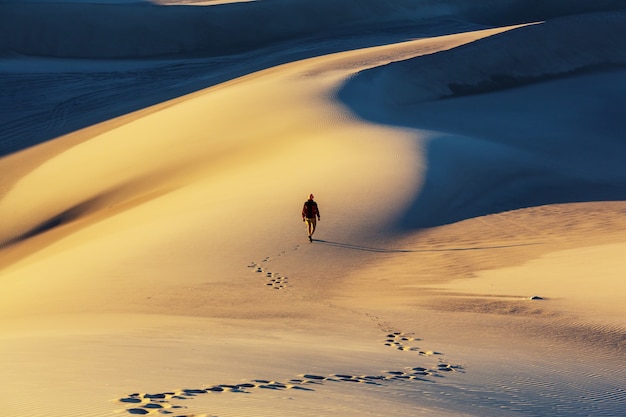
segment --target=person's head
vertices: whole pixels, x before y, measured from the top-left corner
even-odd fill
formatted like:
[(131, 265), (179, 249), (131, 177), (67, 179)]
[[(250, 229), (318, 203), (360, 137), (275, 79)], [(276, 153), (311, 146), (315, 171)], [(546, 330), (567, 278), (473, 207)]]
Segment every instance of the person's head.
[(309, 200), (313, 200), (314, 199), (314, 195), (312, 194), (309, 195)]

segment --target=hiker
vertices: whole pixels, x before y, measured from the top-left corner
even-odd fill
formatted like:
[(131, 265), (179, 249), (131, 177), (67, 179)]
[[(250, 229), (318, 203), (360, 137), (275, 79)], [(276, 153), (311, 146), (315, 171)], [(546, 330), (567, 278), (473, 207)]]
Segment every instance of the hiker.
[(310, 194), (308, 200), (304, 204), (302, 211), (302, 217), (303, 221), (307, 224), (308, 237), (310, 242), (314, 241), (313, 240), (312, 236), (315, 231), (316, 227), (316, 223), (320, 218), (320, 214), (317, 203), (314, 200), (314, 195)]

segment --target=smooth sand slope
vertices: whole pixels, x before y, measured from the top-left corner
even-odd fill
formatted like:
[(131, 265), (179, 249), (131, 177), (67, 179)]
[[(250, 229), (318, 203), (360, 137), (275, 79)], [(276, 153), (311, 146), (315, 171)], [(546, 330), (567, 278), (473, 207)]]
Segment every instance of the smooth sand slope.
[[(443, 36), (415, 36), (414, 40), (328, 54), (273, 66), (76, 131), (0, 159), (0, 367), (5, 384), (0, 395), (0, 413), (11, 417), (140, 415), (209, 416), (429, 415), (454, 416), (618, 415), (625, 406), (623, 242), (626, 236), (624, 146), (624, 56), (618, 44), (625, 15), (615, 12), (473, 31), (479, 20), (468, 21), (466, 30)], [(308, 243), (300, 217), (301, 206), (309, 192), (316, 194), (322, 217), (314, 243)], [(573, 48), (569, 31), (583, 27), (585, 47)], [(523, 39), (549, 39), (552, 49), (536, 50)], [(465, 86), (464, 92), (445, 90), (451, 86)], [(388, 2), (402, 11), (407, 2)], [(124, 63), (136, 72), (138, 62)]]

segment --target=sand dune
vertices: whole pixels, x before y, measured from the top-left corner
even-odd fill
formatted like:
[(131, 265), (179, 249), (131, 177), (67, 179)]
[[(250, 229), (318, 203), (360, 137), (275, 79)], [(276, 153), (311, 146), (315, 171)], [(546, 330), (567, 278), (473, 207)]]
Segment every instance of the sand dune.
[[(619, 41), (625, 17), (622, 13), (567, 17), (544, 23), (524, 26), (448, 52), (423, 56), (368, 70), (351, 79), (338, 96), (364, 118), (380, 123), (429, 129), (431, 138), (427, 152), (432, 166), (419, 197), (404, 219), (405, 224), (416, 226), (433, 226), (480, 215), (543, 204), (624, 199), (624, 171), (619, 156), (624, 154), (623, 133), (626, 129), (620, 96), (624, 82), (623, 68), (626, 59)], [(442, 188), (453, 191), (454, 199), (438, 191)], [(590, 124), (589, 114), (597, 123)]]
[[(624, 406), (624, 315), (621, 253), (625, 248), (624, 101), (623, 13), (618, 2), (572, 2), (565, 11), (556, 1), (528, 11), (523, 2), (489, 2), (489, 9), (465, 1), (291, 2), (266, 0), (222, 5), (194, 2), (0, 2), (0, 50), (7, 59), (0, 67), (15, 80), (44, 61), (48, 66), (23, 77), (26, 86), (37, 78), (46, 86), (20, 92), (16, 85), (0, 87), (24, 107), (6, 112), (2, 143), (23, 145), (30, 120), (38, 131), (49, 115), (28, 109), (52, 107), (67, 114), (50, 120), (69, 120), (66, 133), (0, 158), (0, 367), (8, 383), (0, 395), (0, 414), (12, 417), (134, 415), (212, 416), (415, 415), (457, 416), (619, 415)], [(313, 243), (308, 242), (300, 216), (301, 205), (310, 192), (316, 193), (322, 216)], [(99, 92), (79, 101), (88, 87), (67, 76), (73, 67), (99, 78)], [(117, 107), (124, 115), (74, 131), (70, 123), (100, 119)], [(159, 94), (136, 95), (146, 87), (167, 89), (172, 99), (154, 104)], [(137, 89), (120, 89), (119, 74), (138, 76)], [(29, 105), (39, 91), (56, 92)], [(140, 109), (125, 114), (129, 101)], [(172, 53), (176, 58), (146, 59)]]
[[(366, 93), (376, 96), (362, 101), (372, 103), (384, 103), (384, 107), (398, 105), (406, 109), (406, 105), (420, 101), (491, 92), (563, 77), (624, 66), (626, 59), (626, 53), (621, 46), (620, 40), (624, 35), (624, 13), (613, 12), (567, 17), (525, 26), (492, 37), (481, 42), (469, 44), (448, 53), (433, 54), (390, 64), (384, 67), (373, 69), (361, 75), (357, 81), (370, 85)], [(382, 108), (376, 114), (384, 113)], [(351, 88), (359, 89), (358, 85)]]

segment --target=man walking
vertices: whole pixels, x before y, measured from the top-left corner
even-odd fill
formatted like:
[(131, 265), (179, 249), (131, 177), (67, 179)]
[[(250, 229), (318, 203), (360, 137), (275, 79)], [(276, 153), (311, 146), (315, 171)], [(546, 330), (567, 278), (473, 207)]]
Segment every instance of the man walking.
[(302, 218), (304, 223), (305, 221), (307, 225), (308, 237), (310, 242), (314, 241), (313, 240), (312, 236), (316, 228), (316, 224), (317, 220), (320, 220), (320, 214), (317, 203), (314, 200), (314, 195), (310, 194), (308, 200), (304, 204), (302, 211)]

